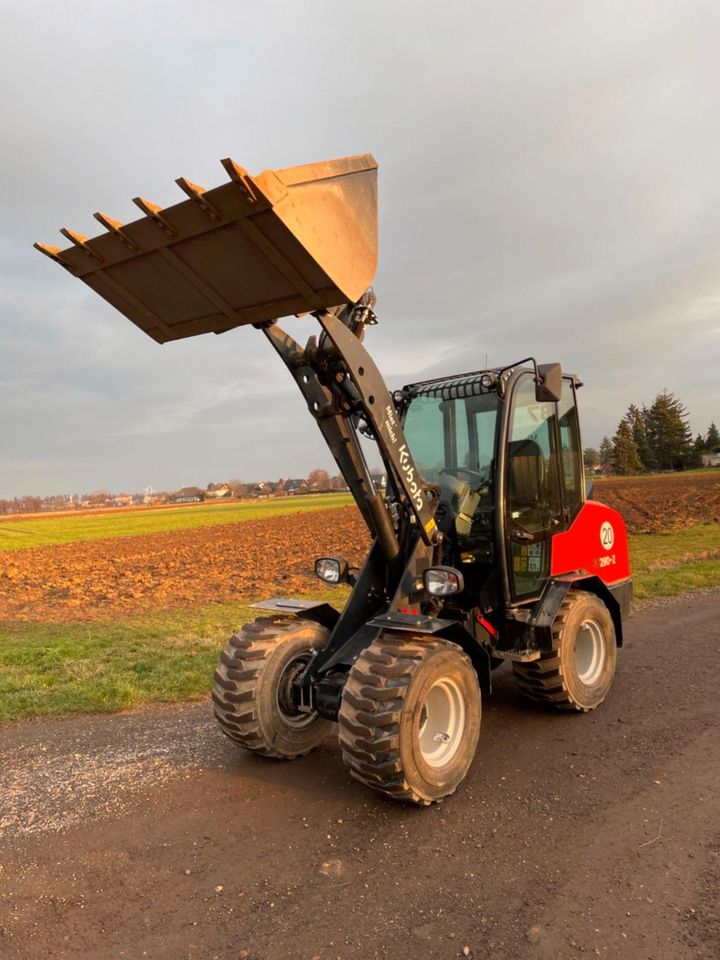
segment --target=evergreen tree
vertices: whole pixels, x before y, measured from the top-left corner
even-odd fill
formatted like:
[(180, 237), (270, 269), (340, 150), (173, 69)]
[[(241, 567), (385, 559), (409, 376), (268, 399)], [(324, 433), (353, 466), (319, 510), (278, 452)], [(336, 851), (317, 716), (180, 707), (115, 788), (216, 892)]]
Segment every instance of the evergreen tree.
[(638, 408), (635, 404), (631, 404), (627, 411), (626, 418), (631, 429), (633, 437), (643, 469), (649, 471), (656, 468), (655, 458), (648, 437), (648, 411), (646, 407)]
[(648, 441), (658, 469), (681, 469), (691, 464), (694, 452), (691, 430), (687, 422), (687, 412), (680, 400), (671, 392), (664, 390), (656, 398), (647, 415), (646, 428)]
[(636, 474), (642, 471), (643, 467), (638, 448), (633, 436), (632, 426), (627, 418), (623, 418), (619, 424), (614, 438), (612, 459), (614, 472), (621, 475)]
[(702, 436), (699, 433), (692, 444), (690, 453), (686, 465), (690, 468), (698, 468), (702, 466), (703, 462), (703, 455), (705, 451), (705, 442)]
[(705, 447), (707, 451), (711, 453), (720, 452), (720, 432), (714, 422), (711, 422), (705, 440)]
[(584, 466), (589, 469), (592, 469), (600, 463), (600, 457), (599, 452), (594, 448), (588, 447), (583, 450), (583, 458)]
[(599, 451), (600, 463), (604, 472), (608, 473), (612, 472), (613, 466), (614, 451), (613, 444), (609, 437), (605, 436), (600, 445)]

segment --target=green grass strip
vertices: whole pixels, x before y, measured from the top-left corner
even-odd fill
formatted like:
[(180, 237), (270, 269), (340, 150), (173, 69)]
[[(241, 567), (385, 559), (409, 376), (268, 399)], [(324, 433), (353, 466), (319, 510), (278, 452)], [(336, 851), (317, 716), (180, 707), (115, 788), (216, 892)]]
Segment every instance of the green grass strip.
[(312, 512), (347, 505), (353, 502), (349, 494), (339, 493), (255, 501), (192, 505), (142, 510), (132, 508), (104, 514), (82, 513), (59, 517), (45, 516), (33, 519), (16, 519), (0, 520), (0, 551), (19, 550), (27, 548), (120, 537), (127, 537), (177, 531), (267, 518), (300, 512)]
[[(57, 624), (0, 622), (0, 723), (31, 717), (83, 712), (112, 712), (154, 702), (175, 702), (205, 697), (210, 689), (218, 655), (231, 633), (244, 623), (262, 614), (247, 603), (226, 603), (123, 621)], [(316, 596), (342, 608), (348, 591), (346, 587), (320, 588)]]
[(720, 524), (703, 524), (677, 531), (657, 534), (642, 534), (629, 537), (633, 569), (634, 591), (636, 599), (646, 599), (657, 596), (675, 595), (697, 589), (720, 586)]

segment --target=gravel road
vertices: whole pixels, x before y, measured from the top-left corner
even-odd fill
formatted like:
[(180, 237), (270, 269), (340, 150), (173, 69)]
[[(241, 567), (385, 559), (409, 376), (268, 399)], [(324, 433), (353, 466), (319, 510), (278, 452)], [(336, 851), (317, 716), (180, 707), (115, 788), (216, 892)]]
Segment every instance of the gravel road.
[(561, 960), (583, 956), (640, 960), (717, 960), (720, 955), (720, 700), (718, 696), (720, 592), (708, 591), (699, 597), (644, 607), (630, 620), (611, 697), (599, 710), (585, 716), (558, 715), (523, 703), (506, 666), (497, 671), (495, 692), (485, 703), (480, 748), (461, 791), (440, 806), (422, 810), (394, 805), (349, 781), (332, 740), (314, 755), (291, 764), (263, 761), (237, 750), (218, 733), (207, 703), (122, 714), (22, 723), (0, 729), (0, 956), (3, 960), (151, 958), (161, 960), (372, 960), (432, 960), (467, 956), (496, 960)]

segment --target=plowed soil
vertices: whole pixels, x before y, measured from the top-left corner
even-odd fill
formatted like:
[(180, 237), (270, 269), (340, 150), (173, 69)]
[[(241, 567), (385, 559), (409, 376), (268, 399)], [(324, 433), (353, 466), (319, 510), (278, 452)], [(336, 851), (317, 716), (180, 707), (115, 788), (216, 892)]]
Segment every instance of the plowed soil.
[[(359, 564), (369, 543), (366, 529), (356, 507), (345, 507), (187, 530), (0, 552), (0, 619), (53, 622), (102, 619), (213, 602), (247, 600), (279, 594), (310, 594), (318, 589), (311, 567), (315, 556), (339, 554)], [(622, 512), (630, 533), (656, 533), (700, 523), (720, 523), (720, 469), (714, 474), (674, 475), (595, 481), (593, 497)]]
[(598, 480), (594, 483), (592, 497), (619, 511), (624, 517), (629, 533), (657, 533), (704, 523), (720, 523), (720, 468), (713, 474), (702, 473), (686, 475), (681, 473), (638, 478)]
[(319, 584), (311, 571), (314, 557), (341, 554), (355, 564), (361, 560), (368, 545), (367, 529), (354, 506), (182, 531), (34, 548), (0, 554), (0, 619), (53, 622), (106, 619), (110, 617), (206, 603), (315, 592)]

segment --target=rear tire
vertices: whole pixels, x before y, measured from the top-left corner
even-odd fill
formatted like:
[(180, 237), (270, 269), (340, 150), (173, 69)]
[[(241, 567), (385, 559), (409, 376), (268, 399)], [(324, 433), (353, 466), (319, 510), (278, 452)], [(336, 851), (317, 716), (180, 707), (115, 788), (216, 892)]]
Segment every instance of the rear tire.
[(299, 713), (292, 702), (291, 691), (293, 679), (326, 643), (329, 634), (327, 629), (312, 621), (283, 618), (260, 618), (253, 623), (247, 624), (231, 637), (220, 657), (220, 662), (214, 676), (213, 700), (215, 716), (224, 734), (236, 743), (263, 756), (284, 759), (293, 759), (309, 752), (318, 745), (331, 730), (333, 724), (314, 713)]
[(594, 595), (583, 591), (570, 591), (561, 605), (552, 628), (553, 651), (543, 653), (539, 660), (513, 664), (514, 674), (524, 695), (537, 702), (547, 703), (557, 708), (585, 712), (593, 709), (603, 702), (611, 686), (615, 671), (617, 655), (616, 635), (612, 618), (605, 604)]
[(440, 801), (455, 791), (467, 773), (477, 747), (481, 717), (481, 698), (477, 675), (468, 656), (454, 644), (438, 639), (386, 636), (377, 640), (362, 652), (349, 674), (344, 688), (338, 720), (340, 742), (344, 760), (354, 778), (392, 798), (424, 805)]

